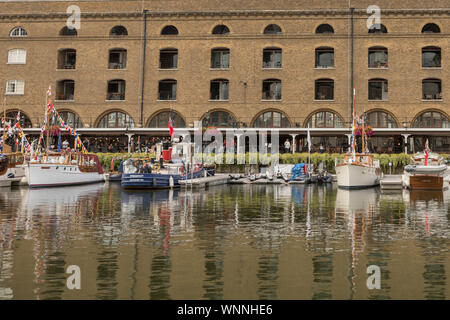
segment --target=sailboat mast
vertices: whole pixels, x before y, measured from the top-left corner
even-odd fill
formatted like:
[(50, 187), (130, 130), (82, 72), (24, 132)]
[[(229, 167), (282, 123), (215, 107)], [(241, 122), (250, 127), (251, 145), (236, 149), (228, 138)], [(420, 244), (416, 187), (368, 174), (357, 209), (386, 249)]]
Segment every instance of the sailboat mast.
[(365, 153), (365, 140), (366, 138), (364, 124), (364, 117), (362, 114), (362, 153)]
[(353, 111), (352, 118), (353, 116), (352, 127), (352, 135), (353, 139), (352, 144), (352, 153), (355, 154), (356, 144), (355, 127), (356, 109), (356, 102), (355, 104), (356, 96), (356, 90), (354, 86), (353, 88)]

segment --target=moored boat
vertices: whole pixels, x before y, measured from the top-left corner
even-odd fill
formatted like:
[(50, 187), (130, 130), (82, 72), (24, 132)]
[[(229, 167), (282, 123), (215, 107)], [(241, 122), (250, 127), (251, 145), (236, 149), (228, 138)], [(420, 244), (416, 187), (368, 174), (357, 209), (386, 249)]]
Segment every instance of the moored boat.
[(444, 177), (447, 172), (447, 166), (444, 162), (443, 157), (436, 153), (432, 153), (428, 147), (428, 140), (427, 142), (424, 153), (418, 153), (411, 157), (411, 164), (405, 166), (402, 178), (404, 187), (411, 189), (430, 190), (440, 190), (444, 189)]
[(22, 153), (10, 153), (6, 154), (0, 154), (1, 159), (0, 170), (0, 186), (9, 186), (15, 184), (19, 184), (25, 176), (24, 161), (24, 157)]
[(93, 154), (86, 154), (70, 152), (65, 154), (61, 153), (50, 153), (39, 158), (31, 159), (25, 168), (25, 172), (28, 183), (31, 188), (77, 185), (93, 183), (104, 181), (103, 171), (100, 164), (97, 156)]
[(342, 162), (336, 161), (335, 170), (336, 168), (337, 181), (338, 187), (346, 189), (356, 189), (372, 187), (379, 185), (382, 176), (382, 172), (378, 161), (373, 159), (373, 155), (363, 153), (359, 154), (346, 154)]

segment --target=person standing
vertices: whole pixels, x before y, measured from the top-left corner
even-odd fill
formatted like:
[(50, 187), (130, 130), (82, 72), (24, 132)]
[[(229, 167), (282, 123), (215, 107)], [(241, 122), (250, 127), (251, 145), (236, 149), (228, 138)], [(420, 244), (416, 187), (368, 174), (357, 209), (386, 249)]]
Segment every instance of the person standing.
[(290, 139), (286, 139), (285, 144), (284, 142), (285, 153), (289, 153), (290, 151), (291, 144), (289, 140)]

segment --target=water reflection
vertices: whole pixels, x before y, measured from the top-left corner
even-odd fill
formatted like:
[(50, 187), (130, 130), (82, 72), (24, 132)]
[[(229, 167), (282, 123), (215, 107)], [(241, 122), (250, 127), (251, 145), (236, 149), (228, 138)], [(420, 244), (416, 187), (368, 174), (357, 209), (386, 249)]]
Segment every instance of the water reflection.
[[(118, 184), (97, 184), (70, 188), (36, 189), (17, 188), (0, 193), (0, 299), (309, 299), (387, 299), (409, 298), (444, 299), (448, 297), (447, 272), (449, 265), (448, 245), (449, 227), (449, 192), (428, 193), (403, 191), (383, 194), (379, 189), (349, 191), (338, 189), (333, 185), (283, 185), (223, 186), (200, 191), (185, 190), (123, 191)], [(79, 265), (82, 271), (82, 290), (66, 289), (66, 267), (72, 264)], [(378, 265), (381, 269), (381, 290), (368, 290), (366, 286), (367, 275), (366, 270), (368, 265)]]

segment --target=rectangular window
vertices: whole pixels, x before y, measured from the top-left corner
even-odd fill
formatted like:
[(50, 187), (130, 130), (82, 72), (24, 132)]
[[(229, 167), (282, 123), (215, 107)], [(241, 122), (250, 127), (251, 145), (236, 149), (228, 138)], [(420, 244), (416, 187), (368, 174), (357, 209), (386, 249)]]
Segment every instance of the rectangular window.
[(282, 66), (282, 50), (278, 49), (265, 49), (263, 52), (263, 68), (281, 68)]
[(8, 51), (8, 64), (26, 64), (26, 50), (20, 49), (13, 49)]
[(159, 100), (176, 100), (176, 96), (177, 84), (174, 82), (160, 82), (159, 85)]
[(213, 100), (228, 100), (228, 82), (226, 81), (212, 81), (211, 84), (211, 92), (210, 99)]
[(440, 68), (441, 66), (441, 50), (437, 48), (435, 49), (423, 49), (422, 54), (422, 67), (427, 68)]
[(316, 63), (315, 67), (318, 68), (333, 68), (334, 66), (334, 50), (332, 49), (317, 49), (316, 52)]
[(15, 94), (19, 95), (24, 94), (24, 81), (22, 80), (8, 80), (6, 84), (6, 94)]
[(177, 69), (178, 55), (178, 51), (176, 50), (165, 50), (160, 52), (160, 69)]
[(211, 68), (214, 69), (228, 69), (229, 67), (229, 57), (230, 53), (229, 50), (213, 50), (211, 54)]
[(110, 54), (109, 65), (109, 69), (125, 69), (126, 67), (126, 54), (127, 54), (126, 50), (119, 50), (115, 51), (111, 51)]
[(388, 100), (388, 83), (387, 81), (383, 81), (379, 80), (381, 81), (370, 81), (369, 84), (369, 100)]
[(388, 68), (388, 53), (387, 49), (383, 48), (379, 48), (381, 49), (369, 49), (369, 68)]

